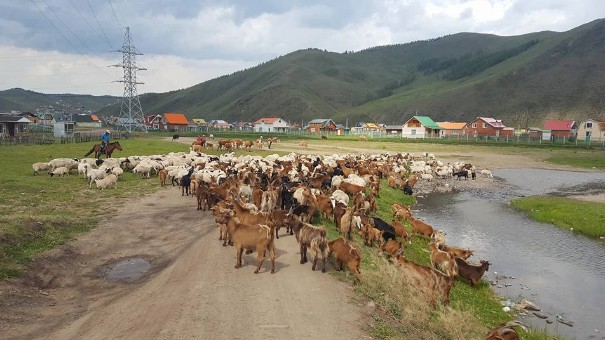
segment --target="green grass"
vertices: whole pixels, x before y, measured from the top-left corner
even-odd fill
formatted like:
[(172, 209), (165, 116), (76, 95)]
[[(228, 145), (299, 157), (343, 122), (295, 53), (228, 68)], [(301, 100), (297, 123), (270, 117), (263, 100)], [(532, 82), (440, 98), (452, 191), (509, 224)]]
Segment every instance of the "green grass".
[(558, 154), (554, 154), (547, 158), (546, 161), (557, 164), (573, 166), (577, 167), (590, 168), (605, 169), (605, 158), (603, 153), (592, 150), (573, 150), (567, 151), (563, 150), (565, 151)]
[(553, 224), (561, 228), (571, 230), (575, 232), (594, 237), (605, 236), (605, 208), (603, 203), (592, 202), (588, 202), (567, 198), (559, 197), (531, 196), (528, 197), (511, 200), (511, 204), (517, 209), (525, 212), (532, 218), (538, 221)]

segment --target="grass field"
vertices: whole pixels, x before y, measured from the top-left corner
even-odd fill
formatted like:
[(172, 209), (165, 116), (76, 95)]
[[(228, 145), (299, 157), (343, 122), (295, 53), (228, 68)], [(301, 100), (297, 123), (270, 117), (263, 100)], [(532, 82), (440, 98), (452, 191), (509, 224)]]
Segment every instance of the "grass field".
[[(91, 148), (90, 144), (57, 144), (45, 146), (16, 146), (0, 148), (0, 266), (0, 279), (18, 276), (33, 256), (67, 242), (78, 233), (86, 232), (95, 227), (105, 211), (115, 209), (127, 200), (152, 192), (158, 188), (157, 181), (141, 181), (135, 174), (126, 172), (117, 189), (102, 191), (88, 188), (85, 180), (74, 175), (63, 178), (51, 178), (45, 174), (33, 177), (31, 165), (35, 162), (42, 162), (61, 157), (80, 158)], [(405, 338), (462, 339), (479, 338), (484, 331), (512, 318), (510, 314), (501, 311), (501, 305), (486, 282), (482, 281), (473, 289), (462, 280), (458, 280), (451, 292), (451, 308), (432, 309), (408, 290), (396, 269), (379, 256), (376, 249), (365, 247), (358, 236), (355, 241), (363, 251), (362, 270), (364, 274), (362, 282), (355, 286), (356, 293), (373, 301), (385, 312), (374, 315), (375, 322), (370, 331), (378, 338)], [(154, 136), (120, 141), (124, 151), (117, 151), (114, 156), (166, 154), (170, 152), (188, 151), (188, 145), (166, 141)], [(456, 152), (463, 146), (370, 141), (361, 143), (357, 147), (397, 151), (407, 149), (434, 152)], [(379, 216), (389, 222), (392, 218), (390, 208), (391, 203), (398, 202), (409, 204), (413, 202), (413, 197), (406, 196), (400, 191), (389, 188), (384, 181), (379, 201)], [(406, 257), (420, 264), (429, 264), (426, 239), (415, 238), (413, 244), (405, 248)], [(548, 154), (548, 150), (496, 148), (484, 147), (485, 152), (527, 152), (536, 157)], [(333, 224), (317, 219), (316, 222), (327, 227), (331, 239), (339, 235)], [(339, 148), (343, 146), (354, 146), (355, 140), (331, 139), (331, 143)], [(544, 334), (536, 332), (525, 335), (526, 339), (544, 338)], [(343, 280), (352, 280), (350, 274), (339, 272), (333, 274)], [(247, 153), (264, 156), (277, 150), (273, 149)], [(603, 153), (594, 155), (594, 159), (603, 158)], [(565, 151), (565, 157), (569, 157), (571, 151)], [(214, 155), (218, 151), (208, 151)], [(246, 153), (238, 150), (237, 154)]]
[(588, 202), (568, 198), (558, 197), (531, 196), (512, 200), (511, 204), (519, 210), (526, 212), (529, 216), (538, 221), (552, 224), (564, 229), (571, 230), (575, 232), (594, 237), (598, 237), (605, 236), (605, 208), (604, 203)]

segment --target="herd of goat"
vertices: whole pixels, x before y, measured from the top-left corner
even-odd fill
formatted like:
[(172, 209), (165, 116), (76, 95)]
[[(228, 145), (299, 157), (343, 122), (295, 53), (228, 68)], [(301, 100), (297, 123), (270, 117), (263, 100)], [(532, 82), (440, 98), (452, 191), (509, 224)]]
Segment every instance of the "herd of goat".
[[(461, 163), (444, 164), (428, 152), (418, 155), (397, 153), (317, 156), (296, 154), (260, 156), (249, 155), (235, 156), (233, 152), (215, 156), (192, 151), (188, 153), (172, 153), (165, 155), (135, 156), (100, 160), (63, 158), (33, 165), (34, 174), (44, 170), (51, 176), (65, 176), (73, 170), (86, 179), (90, 188), (94, 182), (99, 189), (113, 188), (124, 171), (130, 171), (146, 178), (156, 175), (161, 186), (172, 184), (179, 187), (183, 196), (196, 196), (198, 210), (210, 210), (219, 226), (219, 239), (226, 245), (234, 246), (237, 254), (235, 268), (242, 267), (242, 252), (256, 252), (258, 261), (255, 272), (259, 272), (266, 256), (271, 262), (271, 273), (275, 273), (275, 250), (274, 241), (282, 228), (295, 237), (300, 248), (301, 264), (308, 262), (308, 250), (314, 271), (320, 262), (321, 271), (325, 272), (327, 259), (333, 257), (341, 270), (346, 265), (358, 282), (361, 278), (361, 250), (353, 240), (356, 234), (363, 239), (365, 247), (378, 247), (378, 254), (385, 254), (403, 274), (406, 282), (422, 292), (424, 297), (433, 305), (439, 302), (447, 304), (456, 277), (463, 277), (473, 287), (489, 268), (490, 263), (482, 259), (478, 265), (467, 262), (474, 251), (448, 246), (445, 233), (414, 217), (409, 207), (399, 203), (392, 204), (393, 219), (389, 224), (376, 214), (381, 180), (386, 179), (389, 186), (412, 193), (418, 181), (456, 179), (464, 178), (475, 180), (477, 171), (473, 165)], [(421, 265), (405, 258), (404, 252), (413, 237), (424, 238), (429, 245), (430, 266)], [(342, 236), (328, 241), (326, 228), (311, 224), (316, 215), (333, 223)], [(492, 178), (491, 171), (483, 170), (477, 174)]]

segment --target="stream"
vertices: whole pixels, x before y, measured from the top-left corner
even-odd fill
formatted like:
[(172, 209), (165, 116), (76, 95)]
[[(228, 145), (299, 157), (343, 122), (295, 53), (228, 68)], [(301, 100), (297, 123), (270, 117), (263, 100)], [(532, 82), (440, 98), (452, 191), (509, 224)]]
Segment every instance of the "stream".
[[(553, 323), (547, 324), (545, 320), (528, 313), (522, 320), (517, 314), (517, 319), (538, 329), (546, 329), (549, 334), (558, 334), (567, 339), (601, 339), (605, 337), (605, 293), (604, 289), (605, 265), (604, 241), (573, 233), (548, 224), (536, 222), (510, 206), (510, 199), (533, 195), (550, 195), (557, 196), (604, 193), (604, 173), (595, 173), (534, 169), (496, 169), (493, 181), (506, 183), (509, 189), (497, 191), (476, 190), (444, 193), (433, 193), (417, 198), (417, 203), (412, 206), (415, 216), (446, 232), (448, 245), (476, 250), (474, 255), (467, 261), (477, 264), (480, 258), (491, 262), (490, 270), (483, 276), (489, 281), (498, 282), (493, 287), (494, 291), (505, 300), (517, 303), (524, 298), (542, 308), (541, 313), (549, 316)], [(557, 315), (564, 320), (574, 321), (573, 327), (556, 322)]]

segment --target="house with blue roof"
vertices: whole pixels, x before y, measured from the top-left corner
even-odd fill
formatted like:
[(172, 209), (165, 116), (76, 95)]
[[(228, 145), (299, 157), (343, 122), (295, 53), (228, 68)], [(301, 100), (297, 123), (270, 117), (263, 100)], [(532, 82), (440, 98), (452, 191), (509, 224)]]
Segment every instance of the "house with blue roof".
[(306, 130), (310, 133), (337, 133), (337, 124), (331, 119), (315, 119), (307, 123)]

